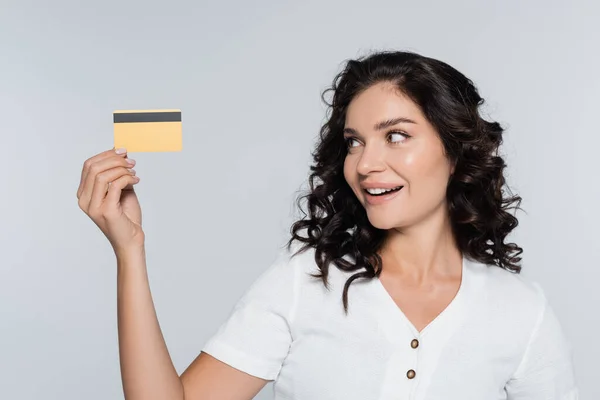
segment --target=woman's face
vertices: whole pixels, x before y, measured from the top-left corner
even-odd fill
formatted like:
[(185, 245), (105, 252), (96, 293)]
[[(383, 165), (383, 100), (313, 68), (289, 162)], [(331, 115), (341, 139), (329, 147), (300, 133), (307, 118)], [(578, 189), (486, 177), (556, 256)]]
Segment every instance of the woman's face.
[[(365, 209), (372, 225), (380, 229), (404, 228), (415, 224), (438, 212), (446, 212), (446, 188), (453, 167), (445, 155), (443, 145), (434, 127), (427, 121), (417, 105), (398, 91), (391, 83), (380, 83), (371, 87), (353, 99), (347, 110), (345, 125), (344, 136), (348, 141), (348, 152), (344, 165), (344, 177)], [(384, 193), (382, 189), (392, 191)]]

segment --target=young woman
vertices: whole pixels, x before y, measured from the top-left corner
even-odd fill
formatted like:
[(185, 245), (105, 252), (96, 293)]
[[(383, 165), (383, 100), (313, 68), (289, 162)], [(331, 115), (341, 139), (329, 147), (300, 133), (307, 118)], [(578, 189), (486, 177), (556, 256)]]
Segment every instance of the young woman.
[(380, 52), (348, 63), (328, 90), (333, 92), (328, 119), (321, 131), (310, 176), (310, 191), (305, 197), (307, 214), (293, 225), (287, 248), (247, 291), (224, 324), (218, 329), (195, 360), (180, 377), (174, 368), (158, 324), (147, 279), (141, 212), (133, 187), (139, 181), (125, 150), (107, 150), (85, 161), (78, 193), (79, 204), (108, 238), (116, 254), (118, 273), (118, 322), (122, 377), (126, 399), (244, 400), (253, 398), (267, 382), (274, 381), (275, 398), (301, 400), (468, 400), (495, 399), (560, 400), (579, 399), (572, 368), (570, 345), (541, 289), (519, 277), (521, 247), (504, 241), (519, 222), (508, 210), (519, 206), (520, 196), (505, 196), (504, 161), (497, 153), (504, 132), (500, 124), (484, 120), (478, 110), (483, 101), (471, 80), (444, 62), (407, 52)]

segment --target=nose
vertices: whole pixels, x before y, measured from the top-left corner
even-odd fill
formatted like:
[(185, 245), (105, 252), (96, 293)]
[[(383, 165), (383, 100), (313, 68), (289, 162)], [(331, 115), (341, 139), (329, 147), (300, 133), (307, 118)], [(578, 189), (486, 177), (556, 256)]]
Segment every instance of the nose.
[(376, 172), (380, 172), (385, 170), (384, 153), (383, 149), (379, 149), (374, 145), (370, 146), (366, 146), (364, 147), (357, 164), (357, 172), (361, 175), (367, 176), (371, 173)]

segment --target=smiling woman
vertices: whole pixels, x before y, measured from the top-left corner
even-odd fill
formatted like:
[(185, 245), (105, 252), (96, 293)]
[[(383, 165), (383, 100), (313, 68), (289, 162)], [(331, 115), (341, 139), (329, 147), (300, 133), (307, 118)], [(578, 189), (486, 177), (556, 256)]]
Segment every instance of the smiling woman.
[(323, 126), (314, 157), (309, 192), (298, 200), (306, 200), (306, 216), (293, 224), (286, 252), (245, 295), (226, 322), (203, 350), (230, 366), (275, 383), (276, 399), (499, 399), (576, 399), (578, 395), (573, 376), (569, 344), (540, 287), (519, 278), (521, 246), (504, 241), (519, 222), (509, 209), (519, 207), (520, 196), (505, 196), (504, 160), (497, 154), (504, 132), (499, 123), (483, 120), (478, 109), (484, 103), (472, 81), (446, 63), (409, 52), (382, 52), (357, 60), (350, 60), (333, 82), (329, 118)]
[(154, 398), (240, 400), (253, 398), (268, 381), (274, 381), (275, 399), (316, 400), (412, 399), (417, 400), (573, 400), (578, 399), (569, 343), (541, 288), (519, 277), (522, 248), (505, 240), (519, 222), (509, 209), (518, 207), (521, 197), (508, 195), (503, 172), (506, 164), (498, 154), (504, 128), (481, 117), (478, 108), (484, 103), (470, 79), (446, 63), (410, 52), (380, 52), (358, 60), (350, 60), (333, 82), (329, 118), (323, 126), (311, 169), (309, 192), (297, 201), (308, 209), (303, 218), (293, 224), (288, 245), (274, 263), (251, 286), (187, 370), (178, 378), (164, 343), (151, 300), (145, 267), (144, 242), (139, 204), (133, 190), (125, 189), (138, 182), (124, 151), (102, 153), (85, 162), (78, 196), (80, 203), (113, 244), (119, 267), (119, 336), (124, 387), (127, 400)]
[[(484, 120), (477, 111), (484, 102), (473, 83), (461, 73), (444, 62), (408, 52), (380, 52), (360, 60), (350, 60), (326, 92), (333, 92), (330, 117), (321, 130), (321, 140), (315, 151), (310, 193), (304, 197), (308, 203), (309, 217), (295, 223), (292, 229), (293, 239), (315, 249), (322, 259), (316, 261), (324, 277), (331, 265), (359, 272), (348, 279), (348, 285), (356, 279), (379, 277), (383, 270), (382, 255), (390, 249), (419, 270), (434, 264), (441, 247), (453, 249), (455, 262), (459, 252), (485, 264), (519, 273), (521, 246), (503, 241), (518, 224), (518, 219), (508, 211), (519, 206), (520, 196), (505, 196), (504, 160), (496, 153), (502, 142), (503, 129), (499, 123)], [(432, 224), (436, 228), (424, 236), (443, 238), (444, 242), (422, 243), (416, 230)], [(400, 191), (378, 197), (380, 190), (401, 187)], [(423, 249), (418, 257), (410, 256), (417, 248)], [(347, 286), (344, 291), (344, 305), (347, 309)], [(349, 254), (356, 262), (346, 261)]]

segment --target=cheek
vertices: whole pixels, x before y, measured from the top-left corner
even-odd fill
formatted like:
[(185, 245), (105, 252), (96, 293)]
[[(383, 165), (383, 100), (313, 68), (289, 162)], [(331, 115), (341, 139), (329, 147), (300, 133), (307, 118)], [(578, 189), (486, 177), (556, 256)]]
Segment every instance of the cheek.
[(434, 154), (434, 152), (418, 151), (414, 151), (406, 154), (396, 161), (397, 170), (402, 172), (411, 187), (412, 191), (424, 192), (433, 194), (439, 190), (444, 191), (450, 172), (450, 168), (446, 159), (442, 154)]
[(343, 169), (344, 179), (345, 177), (346, 181), (350, 183), (350, 179), (351, 179), (349, 172), (349, 165), (348, 158), (346, 158), (344, 162)]
[(351, 157), (346, 157), (343, 167), (343, 171), (344, 177), (351, 189), (360, 200), (361, 200), (358, 192), (357, 194), (357, 188), (359, 183), (358, 180), (358, 175), (356, 171), (356, 161)]
[(346, 183), (354, 190), (353, 187), (354, 187), (354, 183), (353, 181), (354, 179), (351, 172), (351, 168), (348, 162), (349, 161), (345, 161), (343, 168), (343, 172)]
[(351, 185), (356, 179), (357, 181), (356, 167), (351, 157), (346, 157), (344, 162), (343, 169), (344, 176), (347, 182)]
[(409, 152), (405, 152), (401, 154), (396, 154), (387, 162), (397, 174), (405, 179), (409, 184), (413, 181), (418, 182), (420, 174), (421, 174), (426, 163), (425, 157), (417, 151), (413, 151)]

